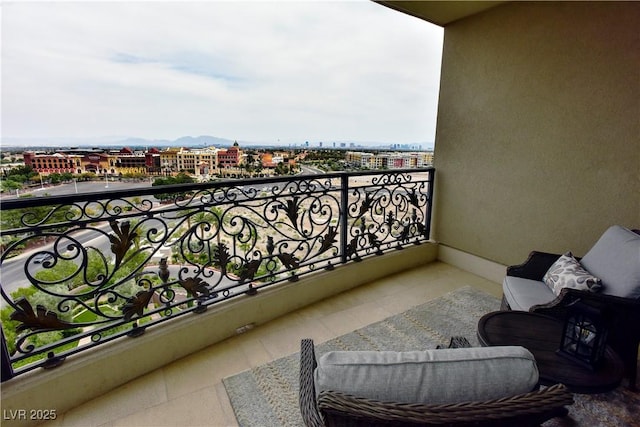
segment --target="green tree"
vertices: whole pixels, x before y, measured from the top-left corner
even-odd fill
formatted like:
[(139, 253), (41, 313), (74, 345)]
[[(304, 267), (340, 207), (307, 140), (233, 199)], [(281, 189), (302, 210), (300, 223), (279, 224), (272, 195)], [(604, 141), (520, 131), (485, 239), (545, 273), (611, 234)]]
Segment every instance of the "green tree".
[(62, 182), (62, 175), (58, 173), (53, 173), (49, 175), (48, 178), (52, 185), (53, 184), (60, 184), (58, 183)]
[(246, 168), (249, 173), (255, 169), (255, 158), (252, 153), (248, 153), (246, 159)]
[(28, 181), (28, 177), (27, 175), (19, 174), (12, 174), (6, 179), (23, 184), (27, 182)]
[[(156, 178), (152, 184), (152, 186), (159, 186), (181, 184), (192, 183), (196, 181), (188, 174), (183, 172), (179, 172), (176, 176), (162, 177)], [(163, 193), (155, 195), (156, 198), (161, 201), (171, 200), (179, 196), (183, 196), (187, 193), (181, 192), (176, 192), (174, 193)]]
[(23, 188), (23, 184), (21, 182), (17, 182), (11, 179), (7, 179), (2, 181), (1, 182), (1, 187), (2, 191), (13, 191), (18, 190)]
[(24, 182), (33, 178), (33, 177), (38, 175), (38, 173), (34, 171), (31, 166), (23, 165), (25, 166), (20, 166), (13, 168), (8, 171), (6, 176), (13, 179), (15, 181)]
[(289, 166), (281, 162), (276, 165), (275, 171), (276, 175), (285, 175), (289, 174), (290, 171)]

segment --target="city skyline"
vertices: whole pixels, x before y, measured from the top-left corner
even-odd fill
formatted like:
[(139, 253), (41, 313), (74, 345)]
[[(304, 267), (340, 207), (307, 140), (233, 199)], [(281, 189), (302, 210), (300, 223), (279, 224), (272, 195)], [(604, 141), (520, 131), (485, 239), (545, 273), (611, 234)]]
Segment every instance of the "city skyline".
[(78, 148), (98, 148), (108, 150), (123, 148), (156, 148), (161, 149), (173, 147), (197, 148), (214, 147), (228, 147), (238, 143), (244, 147), (259, 149), (269, 148), (280, 149), (306, 148), (335, 149), (355, 148), (375, 150), (398, 149), (433, 150), (435, 145), (434, 141), (426, 141), (411, 143), (364, 141), (329, 140), (325, 141), (300, 141), (285, 143), (278, 141), (274, 143), (266, 142), (257, 142), (225, 139), (207, 135), (202, 135), (197, 137), (185, 136), (172, 140), (150, 140), (139, 138), (128, 138), (119, 140), (106, 138), (85, 139), (61, 138), (40, 139), (34, 138), (28, 142), (9, 143), (0, 144), (0, 151), (35, 150), (46, 150), (53, 151), (61, 149)]
[(434, 141), (443, 29), (368, 1), (322, 2), (205, 2), (146, 2), (80, 2), (10, 3), (3, 5), (3, 34), (2, 145), (59, 144), (116, 144), (125, 139), (172, 140), (188, 135), (210, 135), (246, 143), (282, 145), (317, 141), (386, 144), (424, 144)]

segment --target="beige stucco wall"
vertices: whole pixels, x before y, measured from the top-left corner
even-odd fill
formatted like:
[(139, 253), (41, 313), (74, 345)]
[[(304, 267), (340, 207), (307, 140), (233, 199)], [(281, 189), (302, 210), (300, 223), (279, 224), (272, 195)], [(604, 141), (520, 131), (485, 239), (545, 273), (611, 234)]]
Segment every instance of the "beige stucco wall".
[(562, 3), (552, 2), (528, 3), (514, 2), (457, 22), (445, 28), (443, 59), (435, 154), (436, 178), (436, 208), (434, 220), (434, 238), (445, 245), (503, 264), (519, 263), (533, 249), (558, 252), (570, 249), (577, 255), (583, 255), (607, 227), (614, 223), (640, 229), (640, 31), (640, 3)]

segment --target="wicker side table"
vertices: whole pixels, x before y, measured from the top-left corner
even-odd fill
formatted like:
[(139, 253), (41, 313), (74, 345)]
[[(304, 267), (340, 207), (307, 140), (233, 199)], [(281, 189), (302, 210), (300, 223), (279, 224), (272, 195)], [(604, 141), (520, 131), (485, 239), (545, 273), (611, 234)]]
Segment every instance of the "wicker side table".
[(615, 388), (620, 384), (624, 373), (624, 366), (620, 357), (608, 346), (605, 352), (605, 360), (602, 367), (594, 372), (555, 353), (559, 347), (563, 328), (563, 322), (551, 317), (523, 311), (498, 311), (489, 313), (482, 317), (478, 324), (478, 338), (482, 346), (518, 345), (527, 348), (534, 356), (538, 365), (541, 384), (546, 385), (561, 383), (566, 385), (572, 392), (586, 394), (606, 392)]
[[(463, 336), (452, 336), (450, 340), (450, 342), (447, 348), (466, 348), (471, 347), (471, 345), (469, 341)], [(445, 348), (439, 345), (436, 348), (438, 349)]]

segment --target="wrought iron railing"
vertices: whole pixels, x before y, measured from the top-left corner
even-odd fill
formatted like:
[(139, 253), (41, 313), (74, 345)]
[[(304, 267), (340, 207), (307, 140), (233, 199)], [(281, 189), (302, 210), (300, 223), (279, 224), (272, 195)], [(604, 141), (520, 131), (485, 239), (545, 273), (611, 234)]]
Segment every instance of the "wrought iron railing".
[(5, 200), (0, 204), (2, 248), (0, 259), (2, 310), (2, 381), (38, 367), (55, 367), (67, 356), (124, 336), (136, 337), (146, 329), (179, 316), (206, 311), (209, 306), (231, 298), (255, 294), (263, 288), (285, 281), (296, 281), (300, 276), (422, 242), (429, 238), (434, 168), (362, 173), (345, 173), (168, 186), (101, 193)]

